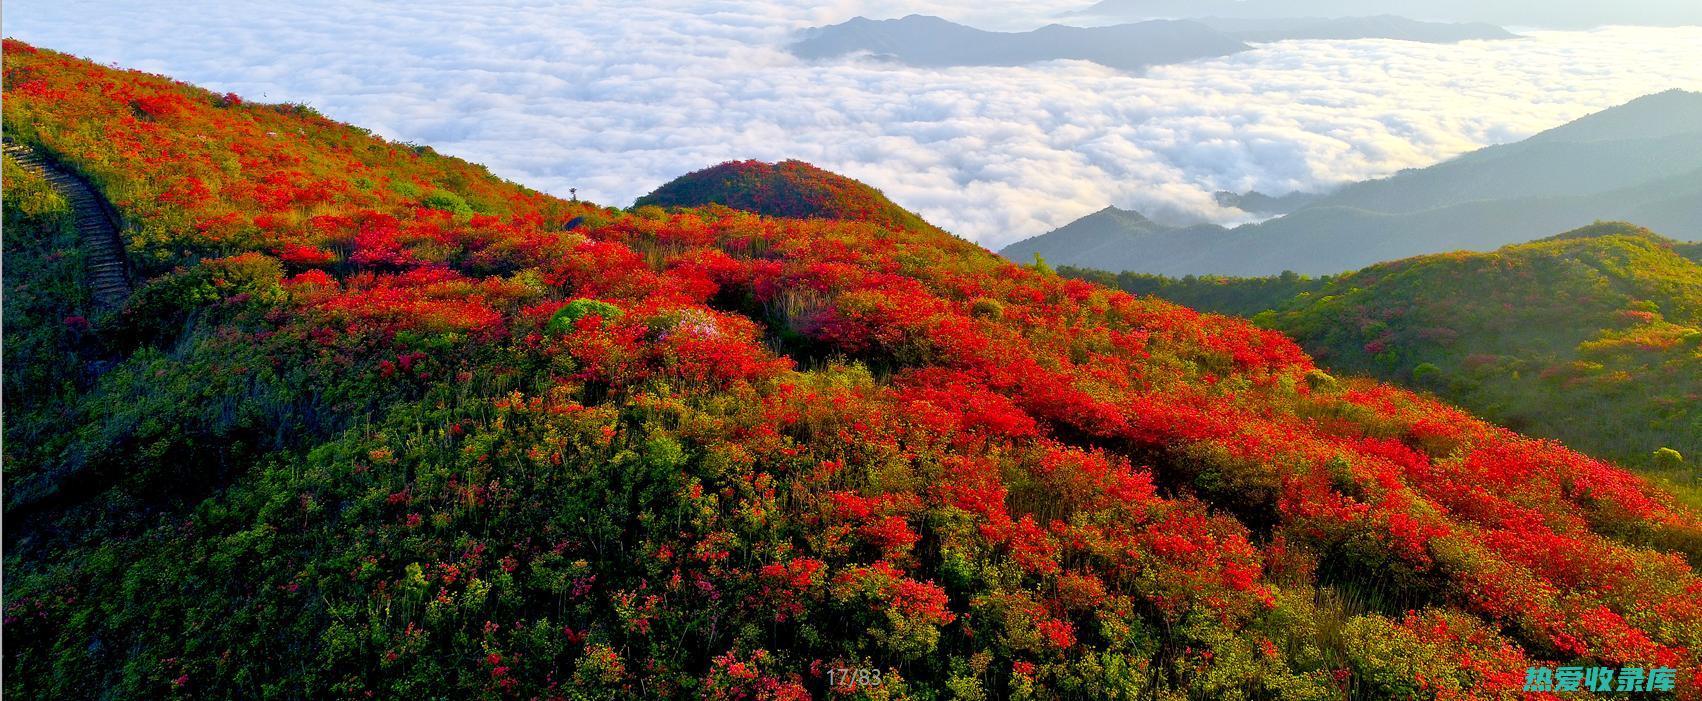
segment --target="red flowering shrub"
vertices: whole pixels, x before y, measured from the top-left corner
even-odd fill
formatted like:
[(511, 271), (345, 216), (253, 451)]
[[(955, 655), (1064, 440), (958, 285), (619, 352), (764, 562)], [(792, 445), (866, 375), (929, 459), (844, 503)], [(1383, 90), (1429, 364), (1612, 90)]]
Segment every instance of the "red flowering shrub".
[[(422, 696), (803, 698), (830, 694), (830, 669), (880, 670), (886, 695), (1306, 697), (1502, 694), (1530, 664), (1565, 661), (1692, 668), (1702, 647), (1702, 521), (1628, 473), (1553, 444), (1521, 437), (1409, 392), (1324, 374), (1287, 338), (1238, 322), (1014, 266), (800, 165), (731, 168), (731, 192), (799, 218), (763, 217), (725, 207), (621, 212), (526, 191), (426, 149), (384, 142), (296, 107), (252, 104), (6, 42), (6, 127), (92, 175), (121, 211), (139, 288), (122, 309), (102, 317), (70, 297), (7, 316), (47, 341), (7, 354), (7, 489), (21, 547), (8, 565), (6, 690), (26, 697), (156, 696), (181, 686), (209, 696), (392, 697)], [(15, 271), (9, 237), (6, 295), (32, 294), (37, 275)], [(43, 227), (8, 201), (7, 223)]]
[(131, 103), (137, 112), (145, 116), (157, 118), (175, 115), (187, 108), (187, 102), (182, 96), (172, 93), (162, 93), (134, 98)]
[(285, 262), (303, 266), (311, 266), (322, 265), (336, 261), (336, 255), (315, 246), (311, 246), (290, 242), (283, 245), (278, 253), (278, 257)]
[[(884, 561), (877, 561), (871, 566), (853, 568), (835, 576), (832, 583), (832, 600), (848, 607), (847, 613), (856, 619), (869, 621), (864, 637), (863, 646), (900, 660), (916, 659), (933, 651), (939, 640), (941, 627), (955, 620), (946, 592), (932, 582), (920, 582), (909, 578)], [(857, 612), (854, 608), (868, 608), (867, 612)]]
[(897, 228), (927, 228), (927, 224), (915, 215), (902, 209), (868, 186), (803, 162), (790, 160), (774, 164), (752, 161), (733, 161), (682, 176), (637, 201), (636, 206), (697, 207), (714, 203), (773, 216), (800, 218), (823, 218), (868, 221)]

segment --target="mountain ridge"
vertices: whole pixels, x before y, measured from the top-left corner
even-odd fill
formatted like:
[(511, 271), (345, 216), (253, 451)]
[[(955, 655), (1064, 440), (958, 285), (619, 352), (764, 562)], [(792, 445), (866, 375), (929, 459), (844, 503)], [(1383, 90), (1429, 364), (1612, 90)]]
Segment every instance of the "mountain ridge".
[(1014, 66), (1050, 60), (1086, 60), (1120, 70), (1136, 71), (1150, 66), (1225, 56), (1250, 49), (1248, 45), (1199, 23), (1188, 21), (1158, 21), (1090, 28), (1051, 25), (1027, 32), (995, 32), (980, 30), (932, 16), (914, 14), (899, 19), (879, 20), (857, 17), (841, 24), (809, 29), (790, 49), (805, 59), (821, 59), (868, 51), (914, 65), (938, 67), (973, 65)]
[(1268, 19), (1245, 18), (1201, 17), (1192, 19), (1244, 41), (1261, 43), (1290, 40), (1336, 40), (1387, 39), (1431, 43), (1455, 43), (1474, 40), (1498, 40), (1515, 39), (1517, 35), (1499, 26), (1481, 22), (1452, 23), (1419, 21), (1397, 15), (1386, 14), (1369, 16), (1272, 18)]
[(825, 59), (863, 52), (913, 65), (933, 67), (984, 65), (1013, 66), (1052, 60), (1086, 60), (1120, 70), (1136, 71), (1152, 66), (1232, 55), (1252, 48), (1246, 43), (1299, 39), (1350, 39), (1379, 38), (1445, 43), (1473, 40), (1513, 39), (1517, 36), (1492, 25), (1424, 23), (1397, 17), (1312, 18), (1282, 22), (1213, 19), (1161, 20), (1084, 28), (1053, 23), (1027, 32), (996, 32), (980, 30), (934, 16), (914, 14), (900, 18), (879, 20), (858, 16), (839, 24), (807, 29), (791, 47), (792, 53), (807, 59)]
[(1203, 225), (1164, 232), (1103, 230), (1089, 253), (1079, 253), (1044, 234), (1006, 247), (1010, 258), (1026, 260), (1036, 253), (1060, 264), (1170, 275), (1207, 274), (1258, 276), (1289, 270), (1309, 274), (1332, 274), (1387, 260), (1458, 249), (1487, 250), (1606, 219), (1632, 220), (1686, 240), (1702, 239), (1702, 126), (1702, 93), (1669, 91), (1643, 97), (1510, 144), (1490, 146), (1428, 167), (1349, 185), (1311, 199), (1292, 211), (1258, 223), (1231, 228)]

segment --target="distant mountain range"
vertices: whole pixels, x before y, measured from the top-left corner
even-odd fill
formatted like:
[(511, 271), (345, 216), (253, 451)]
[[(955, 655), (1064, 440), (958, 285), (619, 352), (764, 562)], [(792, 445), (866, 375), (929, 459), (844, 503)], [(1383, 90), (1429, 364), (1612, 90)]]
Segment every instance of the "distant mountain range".
[(1266, 216), (1273, 216), (1291, 213), (1322, 198), (1323, 194), (1302, 192), (1295, 192), (1280, 196), (1272, 196), (1256, 191), (1241, 193), (1222, 191), (1215, 193), (1215, 199), (1219, 206), (1238, 209), (1251, 214)]
[[(1129, 212), (1109, 208), (1050, 233), (1010, 245), (1001, 252), (1014, 260), (1030, 260), (1037, 252), (1052, 263), (1170, 275), (1207, 274), (1257, 276), (1289, 270), (1309, 274), (1328, 274), (1415, 255), (1463, 249), (1488, 250), (1604, 219), (1629, 220), (1686, 240), (1702, 239), (1702, 94), (1674, 90), (1644, 97), (1515, 143), (1482, 149), (1434, 166), (1348, 186), (1274, 219), (1231, 229), (1213, 225), (1166, 227)], [(1226, 195), (1219, 200), (1240, 201), (1242, 196)], [(1252, 200), (1267, 207), (1272, 197)]]
[(1473, 39), (1508, 39), (1517, 36), (1492, 25), (1427, 23), (1391, 16), (1326, 19), (1245, 19), (1161, 20), (1101, 27), (1046, 26), (1029, 32), (996, 32), (977, 29), (932, 16), (912, 15), (899, 19), (877, 20), (859, 17), (840, 24), (810, 29), (791, 50), (803, 58), (820, 59), (865, 52), (915, 66), (1012, 66), (1051, 60), (1084, 60), (1123, 70), (1225, 56), (1250, 49), (1248, 42), (1267, 42), (1288, 39), (1346, 39), (1379, 38), (1429, 42), (1454, 42)]
[(1085, 60), (1124, 70), (1230, 55), (1250, 49), (1246, 43), (1195, 21), (1158, 21), (1090, 28), (1051, 25), (1033, 31), (1016, 33), (984, 31), (931, 16), (913, 15), (901, 19), (875, 20), (859, 17), (841, 24), (809, 30), (804, 39), (793, 46), (794, 53), (804, 58), (827, 58), (865, 51), (917, 66), (1016, 65), (1059, 59)]
[(1250, 18), (1329, 17), (1388, 14), (1440, 22), (1485, 22), (1511, 26), (1531, 26), (1561, 28), (1582, 28), (1614, 24), (1673, 26), (1702, 24), (1702, 4), (1691, 0), (1626, 0), (1619, 2), (1532, 0), (1104, 0), (1074, 15), (1136, 19), (1198, 17)]
[(1307, 39), (1320, 40), (1391, 39), (1429, 43), (1452, 43), (1470, 40), (1498, 40), (1518, 38), (1516, 34), (1496, 25), (1485, 23), (1426, 22), (1395, 15), (1371, 16), (1264, 18), (1204, 17), (1192, 20), (1247, 42), (1266, 42)]

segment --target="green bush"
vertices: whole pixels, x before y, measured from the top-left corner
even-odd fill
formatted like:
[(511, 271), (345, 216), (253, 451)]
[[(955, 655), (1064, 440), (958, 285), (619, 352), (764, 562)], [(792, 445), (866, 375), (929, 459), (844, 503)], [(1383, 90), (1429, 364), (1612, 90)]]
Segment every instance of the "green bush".
[(454, 213), (459, 216), (471, 215), (473, 210), (462, 197), (452, 192), (441, 190), (436, 190), (422, 199), (421, 204), (427, 208)]
[(1306, 383), (1312, 390), (1326, 392), (1336, 388), (1339, 382), (1330, 374), (1320, 369), (1313, 369), (1308, 372), (1305, 377)]
[(1412, 374), (1412, 378), (1414, 382), (1424, 385), (1439, 380), (1441, 375), (1441, 369), (1437, 366), (1428, 362), (1424, 362), (1414, 367)]
[(590, 316), (597, 316), (606, 323), (620, 319), (623, 314), (620, 308), (606, 302), (590, 299), (577, 299), (567, 304), (553, 315), (546, 328), (551, 334), (563, 334), (572, 332), (580, 319)]
[(971, 313), (978, 318), (991, 319), (999, 319), (1003, 317), (1004, 305), (996, 299), (983, 297), (974, 299), (971, 305)]
[(57, 213), (68, 213), (69, 209), (64, 199), (46, 180), (35, 174), (25, 170), (8, 156), (4, 160), (5, 199), (8, 206), (16, 209), (24, 217), (41, 217)]

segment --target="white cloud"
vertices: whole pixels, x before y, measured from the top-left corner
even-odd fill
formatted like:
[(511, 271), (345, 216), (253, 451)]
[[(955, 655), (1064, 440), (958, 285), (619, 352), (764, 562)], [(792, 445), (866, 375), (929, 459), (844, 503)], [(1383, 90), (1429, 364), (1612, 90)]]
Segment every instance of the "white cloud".
[(622, 205), (680, 173), (729, 159), (797, 157), (863, 180), (944, 227), (994, 248), (1039, 233), (1111, 203), (1172, 216), (1230, 217), (1210, 199), (1216, 189), (1309, 190), (1428, 163), (1484, 145), (1512, 140), (1647, 93), (1674, 87), (1702, 90), (1702, 28), (1542, 32), (1520, 41), (1438, 46), (1389, 41), (1284, 42), (1226, 58), (1127, 74), (1076, 61), (1026, 67), (925, 70), (859, 61), (808, 64), (782, 49), (797, 29), (851, 17), (932, 13), (993, 28), (1022, 29), (1081, 4), (1073, 0), (1043, 0), (1013, 12), (979, 0), (840, 0), (802, 9), (777, 0), (731, 0), (634, 4), (615, 0), (442, 2), (149, 3), (138, 0), (12, 0), (3, 6), (7, 33), (41, 45), (273, 101), (305, 101), (336, 118), (486, 164), (497, 174), (558, 194), (576, 186), (585, 198)]

